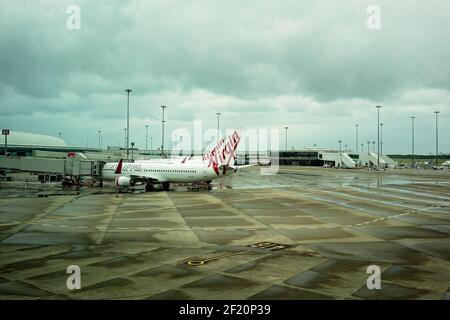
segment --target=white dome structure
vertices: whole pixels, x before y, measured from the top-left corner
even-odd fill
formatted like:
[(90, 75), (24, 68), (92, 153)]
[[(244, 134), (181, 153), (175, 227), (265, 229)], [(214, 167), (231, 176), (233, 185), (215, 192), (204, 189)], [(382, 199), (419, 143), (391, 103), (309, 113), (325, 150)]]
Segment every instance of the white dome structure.
[[(64, 140), (54, 137), (45, 135), (29, 133), (14, 131), (11, 130), (7, 138), (8, 142), (8, 146), (35, 146), (58, 147), (65, 147), (67, 146)], [(0, 140), (0, 144), (4, 146), (4, 135)]]

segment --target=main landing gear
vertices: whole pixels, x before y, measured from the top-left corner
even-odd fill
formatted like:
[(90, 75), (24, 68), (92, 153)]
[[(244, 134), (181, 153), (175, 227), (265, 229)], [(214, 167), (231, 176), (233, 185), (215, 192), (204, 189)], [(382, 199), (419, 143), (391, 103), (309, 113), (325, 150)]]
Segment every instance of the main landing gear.
[(146, 192), (149, 192), (153, 191), (154, 187), (152, 183), (150, 183), (150, 182), (146, 184), (145, 189)]
[(169, 191), (170, 183), (164, 182), (166, 183), (162, 183), (162, 190), (167, 191)]

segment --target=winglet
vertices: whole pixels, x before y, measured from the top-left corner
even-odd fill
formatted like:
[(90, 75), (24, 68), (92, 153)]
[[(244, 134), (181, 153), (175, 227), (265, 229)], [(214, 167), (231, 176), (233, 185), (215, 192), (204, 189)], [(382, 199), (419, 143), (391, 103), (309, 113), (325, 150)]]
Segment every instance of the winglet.
[(115, 173), (116, 174), (121, 174), (122, 170), (122, 167), (123, 159), (120, 159), (116, 168)]

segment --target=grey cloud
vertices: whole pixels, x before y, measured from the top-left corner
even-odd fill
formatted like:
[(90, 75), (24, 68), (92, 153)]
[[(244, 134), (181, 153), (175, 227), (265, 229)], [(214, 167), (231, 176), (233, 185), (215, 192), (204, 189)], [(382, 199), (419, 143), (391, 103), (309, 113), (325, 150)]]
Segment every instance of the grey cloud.
[[(69, 120), (74, 117), (82, 119), (92, 126), (104, 128), (120, 137), (123, 124), (125, 97), (123, 89), (132, 87), (132, 118), (141, 127), (143, 122), (159, 123), (161, 104), (166, 104), (171, 125), (186, 125), (196, 119), (210, 121), (217, 110), (224, 112), (223, 125), (281, 126), (285, 123), (292, 123), (292, 130), (321, 125), (341, 133), (346, 126), (339, 123), (370, 123), (373, 119), (373, 105), (383, 104), (392, 116), (405, 117), (414, 112), (425, 116), (435, 108), (442, 110), (442, 120), (448, 119), (450, 83), (450, 43), (446, 40), (450, 30), (450, 3), (444, 0), (420, 1), (315, 1), (188, 1), (58, 1), (0, 1), (0, 112), (2, 123), (13, 121), (31, 128), (30, 122), (24, 120), (25, 115), (51, 115), (77, 130), (82, 126)], [(370, 32), (366, 27), (366, 7), (375, 3), (382, 9), (382, 30)], [(82, 15), (82, 28), (78, 31), (66, 30), (67, 4), (80, 4)], [(385, 120), (391, 120), (386, 110)]]

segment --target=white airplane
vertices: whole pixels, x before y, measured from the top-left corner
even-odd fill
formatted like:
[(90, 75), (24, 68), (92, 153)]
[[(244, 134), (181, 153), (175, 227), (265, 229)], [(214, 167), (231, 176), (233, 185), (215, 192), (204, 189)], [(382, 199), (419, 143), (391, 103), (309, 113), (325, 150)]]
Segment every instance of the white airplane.
[(441, 164), (441, 166), (446, 167), (450, 167), (450, 160), (446, 161), (445, 162)]
[(222, 177), (234, 173), (240, 168), (249, 166), (234, 166), (235, 155), (236, 149), (240, 141), (240, 135), (236, 131), (225, 139), (220, 140), (213, 150), (209, 152), (203, 161), (165, 162), (145, 162), (123, 163), (122, 159), (117, 163), (109, 163), (105, 164), (102, 170), (102, 179), (105, 180), (115, 181), (117, 188), (134, 186), (138, 182), (146, 185), (146, 191), (152, 191), (154, 184), (161, 184), (164, 191), (168, 190), (171, 183), (194, 183), (205, 182), (209, 185), (213, 179)]

